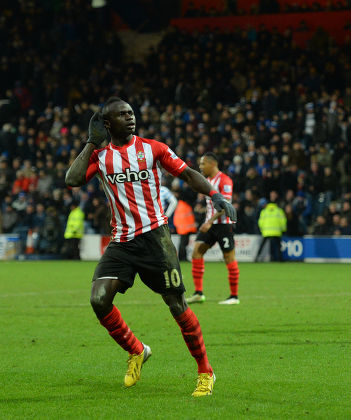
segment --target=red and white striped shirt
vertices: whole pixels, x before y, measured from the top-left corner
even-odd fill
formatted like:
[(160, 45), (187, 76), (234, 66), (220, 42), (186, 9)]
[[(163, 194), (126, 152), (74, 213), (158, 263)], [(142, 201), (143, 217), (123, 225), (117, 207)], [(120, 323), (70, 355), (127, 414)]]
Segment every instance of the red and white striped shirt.
[[(214, 190), (215, 190), (222, 194), (227, 201), (231, 202), (232, 198), (233, 188), (233, 182), (230, 177), (229, 177), (220, 171), (212, 178), (206, 178), (211, 184)], [(216, 211), (213, 206), (211, 199), (212, 198), (206, 197), (206, 205), (207, 209), (205, 222), (207, 222), (215, 213)], [(228, 217), (224, 215), (214, 220), (213, 224), (230, 224), (235, 223)]]
[(111, 212), (112, 239), (117, 242), (126, 242), (141, 234), (156, 228), (167, 223), (167, 218), (164, 213), (160, 199), (161, 172), (160, 165), (174, 176), (178, 176), (186, 169), (187, 165), (166, 145), (155, 140), (141, 138), (134, 135), (129, 143), (120, 147), (111, 143), (103, 149), (95, 150), (90, 159), (86, 175), (87, 182), (95, 175), (97, 175), (109, 201)]

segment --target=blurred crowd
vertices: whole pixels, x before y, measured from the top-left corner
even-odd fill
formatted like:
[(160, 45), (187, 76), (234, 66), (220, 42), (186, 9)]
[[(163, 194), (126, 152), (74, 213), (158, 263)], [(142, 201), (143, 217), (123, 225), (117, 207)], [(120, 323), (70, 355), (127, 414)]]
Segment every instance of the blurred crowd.
[[(2, 52), (0, 70), (0, 231), (20, 233), (24, 253), (28, 231), (35, 232), (35, 252), (59, 254), (63, 243), (63, 234), (71, 203), (77, 201), (85, 214), (85, 233), (109, 233), (109, 213), (105, 199), (95, 179), (82, 189), (68, 189), (64, 183), (65, 171), (83, 147), (91, 114), (110, 96), (117, 95), (129, 102), (136, 112), (138, 136), (164, 141), (193, 168), (198, 169), (198, 158), (207, 151), (214, 151), (220, 159), (220, 169), (233, 178), (235, 192), (233, 202), (238, 211), (237, 233), (258, 233), (257, 220), (261, 209), (272, 197), (285, 211), (288, 221), (287, 234), (293, 236), (306, 234), (329, 235), (351, 234), (351, 66), (350, 45), (336, 46), (325, 33), (318, 33), (311, 41), (309, 50), (302, 50), (292, 43), (290, 33), (269, 32), (263, 27), (258, 30), (186, 34), (170, 27), (157, 49), (151, 48), (143, 63), (124, 62), (122, 45), (113, 29), (103, 23), (98, 10), (74, 8), (83, 1), (65, 2), (59, 13), (50, 13), (33, 2), (17, 2), (19, 10), (7, 9), (0, 18), (0, 47)], [(188, 194), (186, 185), (165, 174), (165, 183), (179, 199)], [(196, 219), (200, 224), (204, 215), (203, 197), (193, 196)]]

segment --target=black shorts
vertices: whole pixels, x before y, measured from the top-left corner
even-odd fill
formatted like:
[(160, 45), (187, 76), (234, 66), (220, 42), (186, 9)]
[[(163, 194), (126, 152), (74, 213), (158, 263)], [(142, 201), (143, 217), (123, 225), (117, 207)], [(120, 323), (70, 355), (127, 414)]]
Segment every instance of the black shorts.
[(170, 236), (168, 225), (163, 226), (140, 235), (128, 242), (119, 243), (111, 241), (106, 249), (97, 266), (94, 273), (93, 280), (107, 278), (118, 279), (125, 284), (125, 289), (120, 293), (123, 293), (134, 284), (135, 275), (138, 273), (143, 283), (155, 292), (163, 295), (184, 293), (185, 289), (183, 284), (181, 271), (177, 253)]
[(196, 241), (205, 243), (211, 247), (217, 242), (218, 242), (222, 252), (227, 252), (232, 250), (235, 248), (234, 235), (234, 230), (232, 224), (213, 224), (209, 230), (205, 233), (199, 232), (196, 238)]

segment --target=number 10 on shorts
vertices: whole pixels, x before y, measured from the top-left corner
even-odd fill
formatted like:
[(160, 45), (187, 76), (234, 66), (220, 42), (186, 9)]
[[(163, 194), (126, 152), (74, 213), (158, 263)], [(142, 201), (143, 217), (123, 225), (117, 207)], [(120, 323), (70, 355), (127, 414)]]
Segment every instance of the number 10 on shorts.
[(180, 275), (177, 269), (173, 268), (170, 272), (168, 270), (164, 272), (164, 276), (166, 285), (166, 288), (170, 288), (171, 286), (175, 288), (179, 287), (181, 281), (180, 276)]

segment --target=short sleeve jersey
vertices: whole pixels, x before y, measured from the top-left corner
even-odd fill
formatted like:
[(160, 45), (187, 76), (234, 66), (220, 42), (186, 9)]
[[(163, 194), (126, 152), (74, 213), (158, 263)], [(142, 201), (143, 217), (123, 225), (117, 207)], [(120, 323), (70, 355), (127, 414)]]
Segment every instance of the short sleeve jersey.
[(116, 146), (111, 143), (103, 149), (95, 150), (91, 156), (86, 174), (87, 183), (93, 176), (97, 175), (107, 197), (111, 210), (112, 239), (117, 242), (125, 242), (131, 240), (136, 236), (156, 228), (167, 223), (167, 218), (164, 213), (160, 199), (160, 190), (162, 173), (161, 166), (174, 176), (178, 176), (188, 167), (166, 144), (153, 140), (134, 136), (129, 143), (120, 147)]
[[(227, 201), (231, 202), (232, 198), (233, 190), (233, 182), (230, 177), (229, 177), (224, 173), (220, 171), (212, 178), (206, 178), (211, 184), (214, 190), (215, 190), (222, 194)], [(213, 206), (211, 199), (208, 197), (206, 197), (206, 204), (207, 208), (206, 217), (207, 222), (216, 212)], [(215, 220), (212, 224), (231, 224), (233, 223), (228, 216), (223, 215)]]

